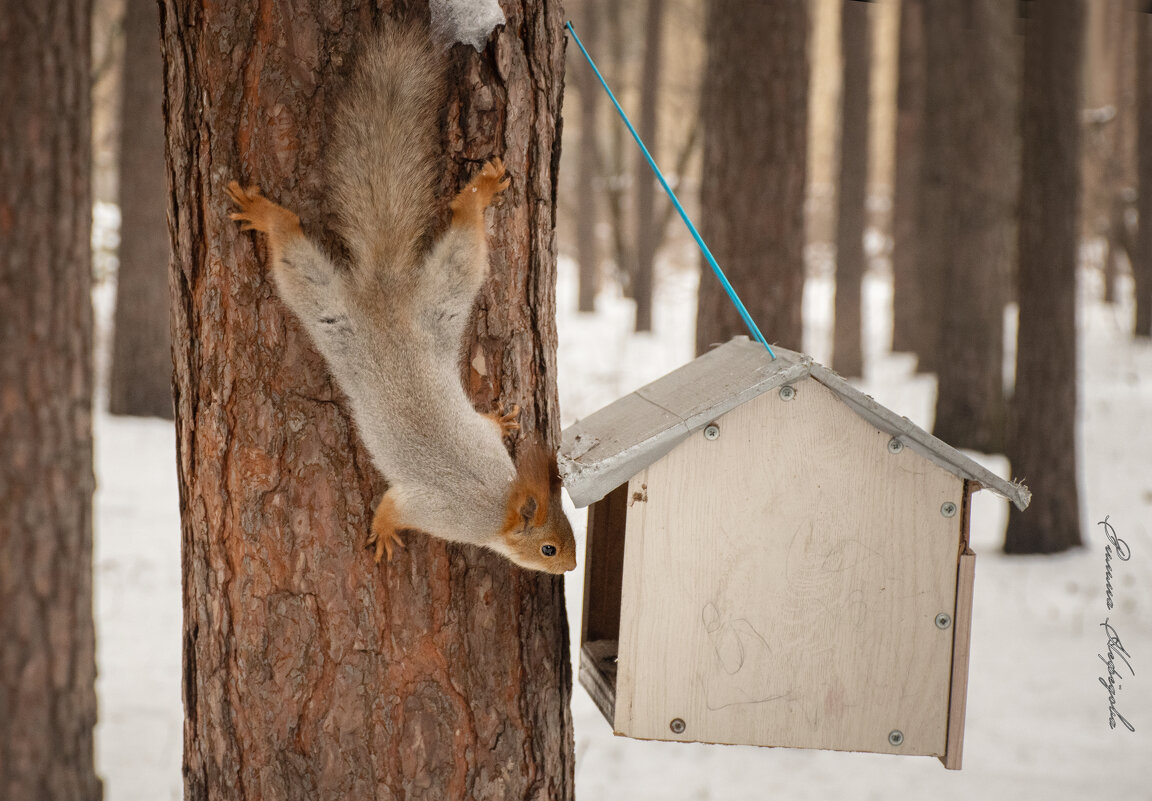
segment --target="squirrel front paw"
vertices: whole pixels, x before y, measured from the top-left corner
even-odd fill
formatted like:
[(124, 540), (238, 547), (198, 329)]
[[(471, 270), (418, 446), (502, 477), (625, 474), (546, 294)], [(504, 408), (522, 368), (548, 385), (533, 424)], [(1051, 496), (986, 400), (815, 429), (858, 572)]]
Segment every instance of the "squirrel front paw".
[(490, 204), (494, 196), (508, 188), (510, 181), (506, 176), (505, 168), (500, 158), (494, 158), (486, 164), (456, 196), (450, 204), (453, 215), (453, 224), (468, 223), (483, 225), (483, 212)]
[(261, 190), (256, 186), (241, 187), (237, 181), (231, 181), (227, 187), (228, 195), (239, 210), (228, 215), (231, 219), (241, 222), (243, 231), (254, 230), (273, 236), (283, 237), (302, 234), (299, 217), (289, 210), (269, 200), (261, 194)]

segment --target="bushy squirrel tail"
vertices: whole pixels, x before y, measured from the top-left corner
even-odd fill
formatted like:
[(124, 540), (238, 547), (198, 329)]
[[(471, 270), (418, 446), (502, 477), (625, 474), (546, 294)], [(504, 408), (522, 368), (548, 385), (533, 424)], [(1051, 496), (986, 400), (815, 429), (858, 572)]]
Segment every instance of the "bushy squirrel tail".
[(363, 282), (371, 275), (395, 278), (415, 268), (422, 255), (420, 251), (426, 228), (435, 217), (435, 189), (441, 165), (438, 120), (444, 92), (444, 62), (441, 51), (432, 44), (426, 26), (396, 23), (376, 35), (363, 47), (350, 83), (337, 108), (329, 160), (333, 198), (339, 216), (338, 227), (349, 248), (355, 274)]

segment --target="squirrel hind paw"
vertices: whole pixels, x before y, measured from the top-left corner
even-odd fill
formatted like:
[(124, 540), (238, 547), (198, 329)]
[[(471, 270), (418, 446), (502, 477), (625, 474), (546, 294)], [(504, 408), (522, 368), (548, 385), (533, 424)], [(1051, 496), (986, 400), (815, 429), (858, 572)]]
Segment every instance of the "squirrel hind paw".
[(500, 159), (496, 159), (485, 166), (485, 171), (492, 169), (491, 177), (488, 179), (491, 183), (491, 193), (493, 196), (503, 192), (510, 187), (511, 179), (507, 175), (503, 164)]
[(501, 405), (499, 409), (489, 413), (484, 416), (491, 420), (497, 427), (502, 438), (520, 431), (521, 427), (517, 419), (521, 410), (517, 404), (512, 404), (511, 408)]
[(383, 555), (386, 554), (388, 561), (392, 562), (394, 546), (404, 547), (404, 543), (399, 534), (398, 530), (400, 526), (395, 498), (389, 489), (384, 495), (377, 506), (373, 518), (369, 535), (366, 542), (366, 547), (375, 545), (374, 562), (379, 564)]
[(482, 225), (484, 211), (491, 203), (495, 195), (502, 192), (510, 186), (502, 160), (497, 157), (487, 162), (484, 166), (455, 197), (450, 204), (454, 222), (466, 221)]
[(485, 184), (492, 187), (492, 195), (501, 192), (510, 187), (510, 179), (506, 174), (506, 170), (501, 158), (497, 157), (486, 163), (477, 177), (477, 179), (482, 179)]
[(374, 563), (379, 564), (385, 555), (389, 563), (393, 562), (394, 547), (405, 548), (404, 543), (398, 531), (394, 529), (383, 533), (383, 537), (375, 528), (370, 532), (364, 547), (374, 547)]

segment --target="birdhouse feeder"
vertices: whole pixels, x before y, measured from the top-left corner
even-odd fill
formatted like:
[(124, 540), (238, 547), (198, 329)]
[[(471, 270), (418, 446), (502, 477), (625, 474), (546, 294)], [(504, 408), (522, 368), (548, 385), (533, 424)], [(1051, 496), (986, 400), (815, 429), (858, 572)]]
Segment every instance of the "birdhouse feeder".
[(961, 766), (975, 557), (968, 542), (971, 493), (985, 487), (1025, 508), (1031, 495), (1024, 486), (1002, 480), (959, 452), (882, 406), (806, 356), (778, 348), (773, 361), (763, 346), (739, 337), (580, 421), (564, 432), (560, 455), (561, 474), (574, 502), (589, 509), (579, 678), (617, 734), (636, 738), (937, 756), (951, 770)]

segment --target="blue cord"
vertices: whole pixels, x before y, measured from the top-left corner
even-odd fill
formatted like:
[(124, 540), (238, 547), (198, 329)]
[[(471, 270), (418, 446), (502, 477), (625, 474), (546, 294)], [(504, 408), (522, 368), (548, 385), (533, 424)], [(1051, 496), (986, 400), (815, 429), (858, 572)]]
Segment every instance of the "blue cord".
[(619, 103), (569, 21), (565, 26), (571, 35), (596, 75), (663, 188), (695, 240), (719, 281), (751, 333), (768, 351), (772, 359), (776, 359), (775, 353), (767, 342), (690, 219)]

